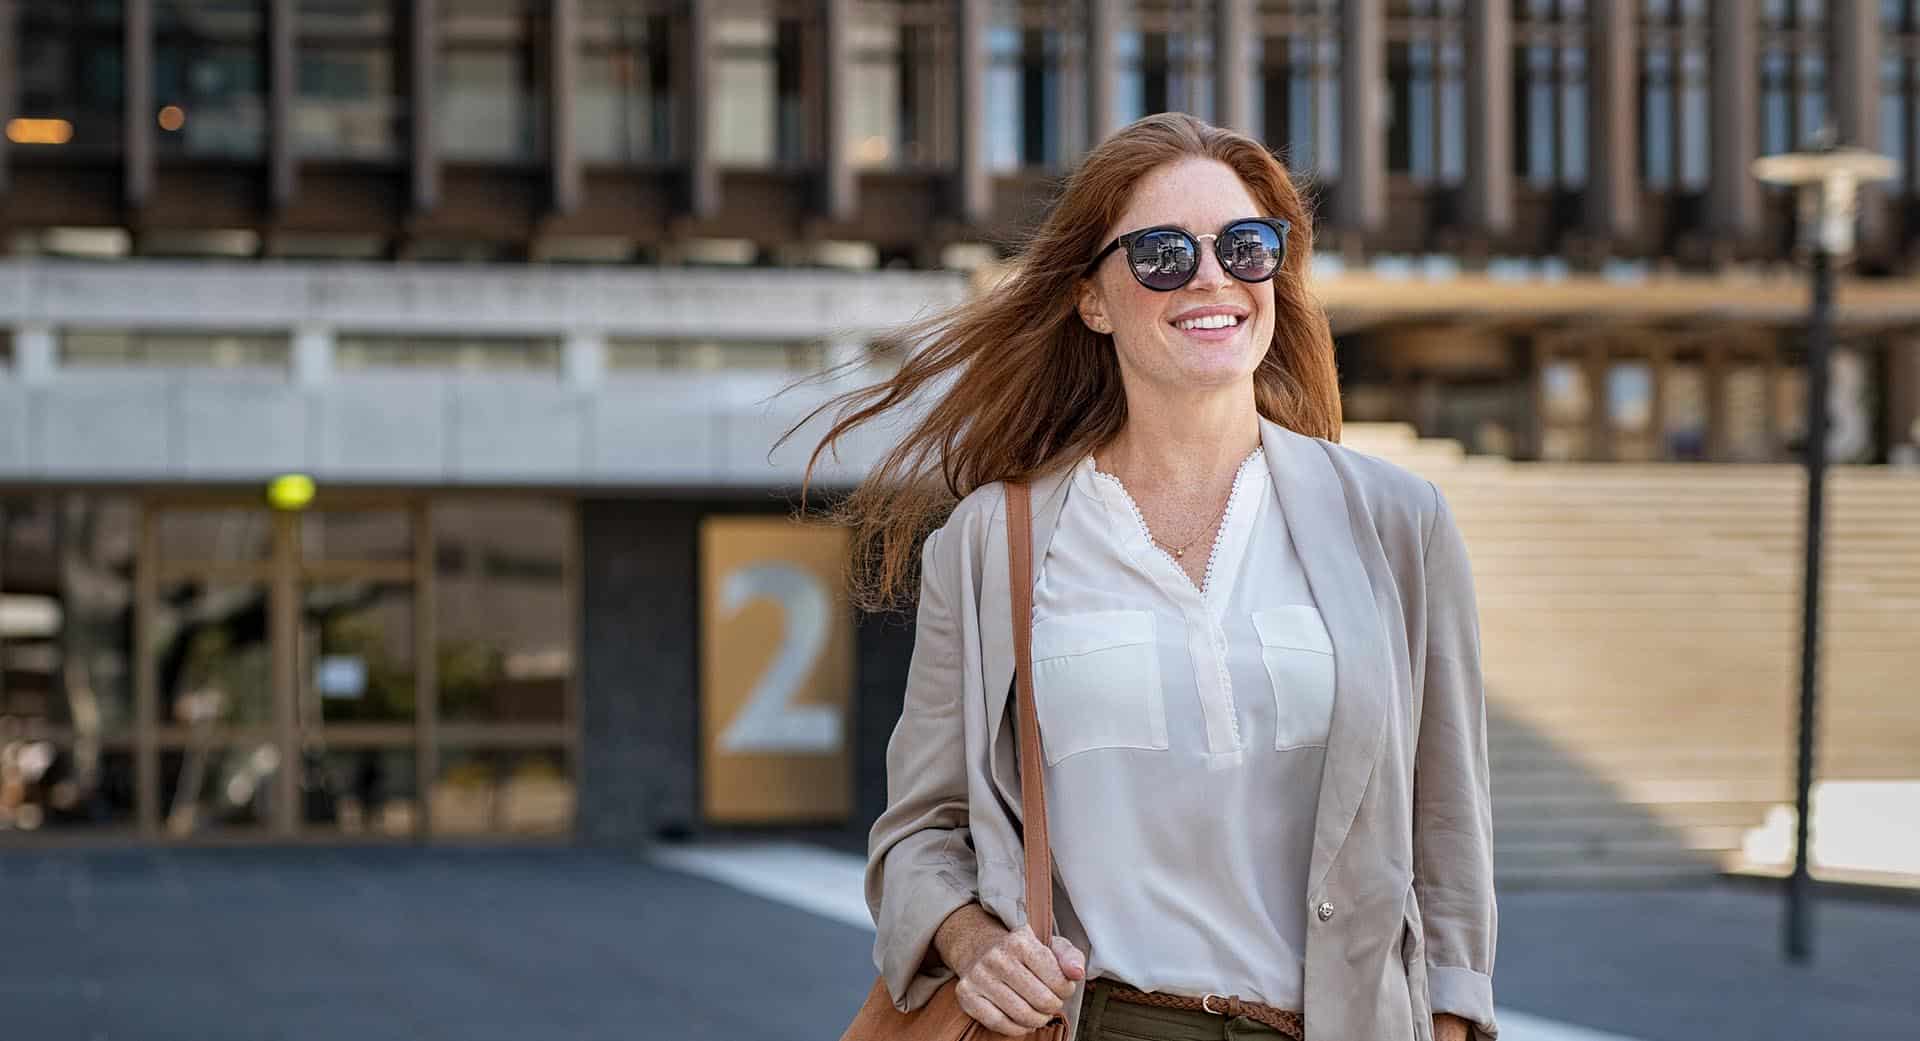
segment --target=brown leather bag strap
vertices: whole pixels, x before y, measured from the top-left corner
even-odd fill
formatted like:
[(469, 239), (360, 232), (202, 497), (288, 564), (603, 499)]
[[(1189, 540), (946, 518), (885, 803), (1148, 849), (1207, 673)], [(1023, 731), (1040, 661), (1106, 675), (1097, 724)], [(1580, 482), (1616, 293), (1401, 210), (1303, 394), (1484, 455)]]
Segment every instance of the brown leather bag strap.
[(1049, 943), (1054, 935), (1052, 863), (1044, 790), (1044, 760), (1032, 679), (1032, 600), (1033, 582), (1030, 490), (1024, 482), (1008, 482), (1006, 505), (1008, 519), (1013, 638), (1016, 662), (1015, 687), (1024, 830), (1027, 908), (1030, 928), (1043, 943)]

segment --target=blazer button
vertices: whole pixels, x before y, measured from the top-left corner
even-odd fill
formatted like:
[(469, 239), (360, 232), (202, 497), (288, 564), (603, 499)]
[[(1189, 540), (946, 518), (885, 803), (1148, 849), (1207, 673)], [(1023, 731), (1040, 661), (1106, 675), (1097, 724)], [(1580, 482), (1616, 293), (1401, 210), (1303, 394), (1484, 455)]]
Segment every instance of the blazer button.
[(1334, 905), (1330, 902), (1323, 901), (1316, 907), (1316, 914), (1320, 921), (1325, 922), (1333, 918), (1335, 911)]

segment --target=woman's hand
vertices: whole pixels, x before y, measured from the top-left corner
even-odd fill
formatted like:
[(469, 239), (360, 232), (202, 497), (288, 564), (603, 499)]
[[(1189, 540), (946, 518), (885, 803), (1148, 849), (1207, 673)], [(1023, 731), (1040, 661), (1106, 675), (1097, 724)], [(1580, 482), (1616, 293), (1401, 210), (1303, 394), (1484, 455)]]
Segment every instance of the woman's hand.
[(1448, 1014), (1435, 1014), (1433, 1018), (1434, 1029), (1433, 1036), (1435, 1041), (1469, 1041), (1471, 1033), (1471, 1024), (1463, 1018)]
[(1044, 945), (1027, 925), (1010, 932), (976, 903), (953, 913), (938, 931), (934, 942), (944, 962), (958, 971), (957, 995), (961, 1009), (991, 1032), (1017, 1037), (1042, 1027), (1062, 1013), (1077, 981), (1085, 978), (1085, 957), (1067, 939), (1056, 937)]

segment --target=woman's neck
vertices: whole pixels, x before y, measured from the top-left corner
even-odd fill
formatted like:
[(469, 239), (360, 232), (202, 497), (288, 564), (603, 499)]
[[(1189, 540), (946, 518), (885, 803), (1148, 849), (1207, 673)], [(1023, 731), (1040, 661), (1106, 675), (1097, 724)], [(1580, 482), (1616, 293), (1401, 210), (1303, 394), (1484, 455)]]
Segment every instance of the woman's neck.
[(1250, 383), (1226, 393), (1213, 393), (1174, 400), (1144, 395), (1129, 397), (1127, 423), (1115, 438), (1096, 452), (1098, 466), (1131, 486), (1158, 487), (1209, 486), (1231, 475), (1260, 442), (1259, 418)]

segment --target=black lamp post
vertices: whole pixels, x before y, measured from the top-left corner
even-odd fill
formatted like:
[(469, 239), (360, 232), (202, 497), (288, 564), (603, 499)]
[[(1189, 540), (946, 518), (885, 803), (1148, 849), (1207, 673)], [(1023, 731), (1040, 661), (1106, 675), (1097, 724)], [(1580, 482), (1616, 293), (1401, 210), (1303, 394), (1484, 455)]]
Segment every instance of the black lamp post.
[(1789, 961), (1804, 962), (1810, 958), (1809, 837), (1815, 725), (1817, 645), (1825, 471), (1827, 458), (1828, 393), (1834, 269), (1853, 249), (1858, 185), (1893, 178), (1898, 168), (1894, 160), (1858, 148), (1838, 147), (1829, 133), (1807, 151), (1759, 158), (1751, 170), (1762, 181), (1796, 188), (1801, 234), (1811, 253), (1812, 301), (1807, 340), (1807, 383), (1808, 413), (1804, 448), (1808, 482), (1806, 507), (1801, 666), (1797, 745), (1795, 862), (1787, 887), (1786, 951)]

